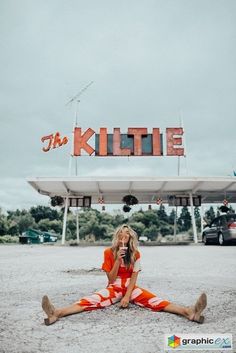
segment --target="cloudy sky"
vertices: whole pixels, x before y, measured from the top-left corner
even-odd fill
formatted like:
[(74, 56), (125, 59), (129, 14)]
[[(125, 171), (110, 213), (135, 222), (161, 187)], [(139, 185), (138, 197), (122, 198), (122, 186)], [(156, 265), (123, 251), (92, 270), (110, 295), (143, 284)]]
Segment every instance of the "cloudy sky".
[[(75, 105), (66, 106), (67, 101), (90, 82), (94, 82), (80, 98), (78, 124), (84, 129), (90, 127), (97, 131), (104, 126), (111, 132), (114, 127), (120, 127), (125, 134), (129, 127), (159, 127), (164, 132), (167, 127), (179, 126), (182, 115), (185, 134), (186, 159), (181, 160), (180, 174), (191, 176), (229, 176), (236, 167), (235, 133), (236, 122), (236, 0), (134, 0), (123, 1), (97, 0), (0, 0), (0, 44), (1, 48), (0, 63), (1, 70), (0, 89), (1, 96), (0, 107), (1, 134), (0, 141), (0, 207), (6, 210), (48, 203), (48, 199), (38, 195), (26, 182), (26, 177), (45, 176), (68, 176), (70, 145), (46, 153), (42, 152), (41, 137), (59, 131), (62, 135), (71, 136)], [(173, 157), (96, 158), (83, 156), (78, 159), (78, 176), (94, 175), (177, 176), (177, 159)]]

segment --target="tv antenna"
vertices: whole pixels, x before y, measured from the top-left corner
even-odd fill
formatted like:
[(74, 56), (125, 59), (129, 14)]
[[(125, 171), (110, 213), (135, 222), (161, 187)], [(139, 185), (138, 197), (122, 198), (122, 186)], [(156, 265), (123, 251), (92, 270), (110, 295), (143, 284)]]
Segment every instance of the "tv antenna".
[[(69, 168), (68, 175), (71, 176), (72, 161), (73, 155), (73, 148), (74, 134), (74, 130), (76, 126), (77, 128), (78, 122), (78, 103), (80, 103), (79, 97), (92, 85), (94, 81), (91, 81), (85, 86), (73, 97), (66, 103), (66, 107), (67, 106), (76, 102), (75, 113), (75, 117), (73, 126), (72, 131), (71, 150), (69, 162)], [(76, 157), (75, 170), (75, 174), (77, 177), (78, 172), (77, 163), (77, 159)]]
[(66, 106), (75, 101), (76, 99), (77, 101), (78, 102), (79, 102), (78, 98), (87, 90), (89, 86), (93, 84), (93, 81), (90, 82), (84, 87), (73, 97), (66, 103)]
[[(72, 129), (71, 150), (69, 161), (69, 166), (68, 175), (71, 176), (72, 162), (73, 159), (74, 131), (78, 124), (78, 104), (80, 101), (79, 99), (82, 94), (93, 84), (93, 80), (85, 86), (73, 97), (66, 103), (66, 107), (67, 106), (76, 102), (74, 123)], [(81, 242), (80, 241), (79, 228), (79, 209), (77, 206), (76, 211), (76, 229), (77, 243)], [(67, 216), (68, 202), (68, 195), (66, 199), (66, 204), (64, 214), (64, 220), (65, 220)], [(78, 174), (77, 159), (76, 157), (75, 164), (75, 173), (76, 177)], [(66, 221), (64, 221), (63, 226), (63, 233), (64, 235), (66, 231)], [(65, 242), (65, 235), (64, 236), (64, 240), (61, 242)]]

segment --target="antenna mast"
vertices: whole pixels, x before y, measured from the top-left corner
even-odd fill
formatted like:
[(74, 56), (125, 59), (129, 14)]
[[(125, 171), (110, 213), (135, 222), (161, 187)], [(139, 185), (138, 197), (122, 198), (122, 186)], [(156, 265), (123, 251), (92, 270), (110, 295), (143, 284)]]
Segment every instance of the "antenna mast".
[[(73, 157), (74, 133), (75, 127), (77, 127), (78, 123), (78, 104), (80, 101), (79, 99), (82, 94), (88, 89), (90, 85), (92, 85), (93, 81), (90, 82), (84, 87), (73, 97), (66, 103), (66, 106), (75, 102), (76, 102), (75, 112), (75, 116), (73, 125), (72, 130), (71, 147), (71, 151), (69, 161), (69, 166), (68, 175), (71, 176), (72, 162)], [(69, 198), (67, 195), (66, 200), (66, 204), (64, 214), (63, 227), (62, 244), (64, 244), (65, 243), (66, 225), (67, 214)], [(76, 211), (76, 229), (77, 241), (78, 245), (80, 243), (79, 226), (79, 209), (77, 206)], [(78, 172), (77, 165), (77, 159), (76, 157), (75, 166), (75, 175), (77, 176)]]
[[(73, 125), (72, 129), (71, 150), (69, 161), (69, 166), (68, 175), (71, 176), (72, 163), (73, 155), (73, 150), (74, 134), (74, 130), (76, 126), (77, 128), (78, 122), (78, 105), (80, 102), (79, 98), (93, 83), (93, 81), (91, 81), (85, 86), (73, 97), (66, 103), (66, 106), (74, 103), (75, 101), (76, 103), (75, 112), (75, 116)], [(77, 177), (78, 172), (77, 163), (77, 159), (76, 157), (75, 168), (75, 174)]]

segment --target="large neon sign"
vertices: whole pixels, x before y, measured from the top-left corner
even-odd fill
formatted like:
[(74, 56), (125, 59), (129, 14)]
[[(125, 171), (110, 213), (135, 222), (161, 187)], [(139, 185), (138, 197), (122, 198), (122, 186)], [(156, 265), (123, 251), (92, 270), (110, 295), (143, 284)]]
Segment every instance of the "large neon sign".
[[(180, 156), (184, 156), (184, 151), (182, 138), (183, 134), (183, 130), (181, 127), (175, 128), (166, 128), (165, 139), (166, 141), (164, 149), (164, 137), (159, 128), (153, 128), (152, 133), (148, 133), (148, 128), (128, 128), (127, 133), (125, 134), (120, 132), (120, 128), (114, 128), (112, 134), (108, 132), (108, 128), (101, 127), (98, 134), (92, 128), (88, 128), (84, 133), (80, 127), (75, 127), (74, 131), (73, 154), (75, 156), (81, 156), (84, 152), (91, 156), (93, 155), (102, 157), (113, 156)], [(43, 147), (43, 151), (47, 152), (51, 149), (60, 147), (68, 142), (68, 137), (60, 138), (60, 133), (57, 133), (42, 137), (41, 141), (44, 142), (49, 140), (47, 146)], [(95, 134), (95, 143), (91, 144), (90, 140)]]

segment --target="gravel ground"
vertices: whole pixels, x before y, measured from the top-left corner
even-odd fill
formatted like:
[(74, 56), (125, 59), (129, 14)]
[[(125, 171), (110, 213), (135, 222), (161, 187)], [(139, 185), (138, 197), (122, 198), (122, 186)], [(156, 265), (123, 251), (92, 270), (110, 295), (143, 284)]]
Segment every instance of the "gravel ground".
[(139, 276), (138, 284), (175, 303), (183, 305), (192, 305), (203, 290), (208, 294), (208, 306), (205, 312), (206, 322), (202, 325), (190, 322), (181, 317), (163, 312), (158, 313), (132, 305), (128, 309), (122, 310), (117, 305), (101, 310), (83, 313), (63, 318), (53, 325), (46, 327), (43, 322), (44, 314), (41, 308), (41, 299), (44, 294), (48, 295), (56, 306), (65, 306), (94, 291), (105, 287), (107, 282), (105, 274), (99, 271), (103, 256), (104, 247), (64, 247), (56, 245), (0, 245), (0, 278), (1, 282), (0, 295), (0, 353), (35, 353), (39, 352), (56, 353), (148, 353), (164, 352), (164, 334), (186, 333), (233, 333), (234, 353), (236, 346), (236, 283), (235, 279), (236, 267), (236, 246), (225, 247), (196, 245), (184, 246), (141, 247), (142, 261), (142, 271)]

